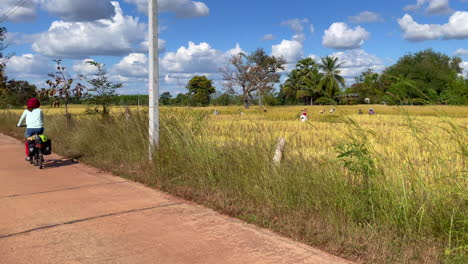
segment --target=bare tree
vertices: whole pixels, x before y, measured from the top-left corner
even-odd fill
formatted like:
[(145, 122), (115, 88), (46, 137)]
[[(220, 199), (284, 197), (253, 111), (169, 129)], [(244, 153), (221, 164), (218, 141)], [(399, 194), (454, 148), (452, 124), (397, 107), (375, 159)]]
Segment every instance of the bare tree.
[[(56, 72), (47, 75), (52, 78), (46, 81), (46, 83), (50, 87), (49, 91), (49, 95), (58, 98), (62, 98), (64, 102), (66, 115), (67, 125), (68, 126), (70, 118), (70, 114), (68, 110), (68, 105), (72, 97), (80, 98), (83, 94), (85, 86), (80, 83), (76, 83), (73, 88), (74, 79), (66, 72), (66, 68), (61, 64), (61, 60), (54, 60), (56, 63)], [(82, 79), (84, 76), (78, 76), (77, 79)]]
[(284, 69), (284, 65), (286, 62), (284, 58), (277, 58), (273, 56), (268, 56), (263, 49), (259, 49), (248, 56), (243, 53), (240, 53), (232, 56), (228, 65), (220, 69), (221, 72), (225, 81), (224, 85), (228, 92), (235, 94), (240, 94), (246, 109), (250, 107), (254, 92), (257, 92), (260, 98), (267, 92), (272, 90), (274, 83), (278, 83), (280, 80), (280, 75), (277, 71)]

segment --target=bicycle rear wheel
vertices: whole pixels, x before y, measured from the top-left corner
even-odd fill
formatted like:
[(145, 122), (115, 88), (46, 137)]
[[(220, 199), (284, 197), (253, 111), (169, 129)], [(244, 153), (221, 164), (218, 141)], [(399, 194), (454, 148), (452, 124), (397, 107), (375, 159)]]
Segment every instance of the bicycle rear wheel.
[(33, 157), (32, 156), (33, 161), (33, 165), (36, 166), (38, 166), (38, 153), (35, 153)]
[(39, 161), (38, 159), (38, 163), (39, 169), (43, 169), (43, 164), (44, 160), (43, 155), (41, 151), (42, 150), (39, 150), (38, 157)]

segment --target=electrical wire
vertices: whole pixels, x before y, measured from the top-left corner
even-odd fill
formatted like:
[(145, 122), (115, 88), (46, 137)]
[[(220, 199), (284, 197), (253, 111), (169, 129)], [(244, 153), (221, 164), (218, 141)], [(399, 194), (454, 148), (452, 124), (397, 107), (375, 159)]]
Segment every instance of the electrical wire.
[(19, 0), (15, 6), (13, 7), (0, 17), (0, 23), (1, 23), (7, 19), (10, 16), (20, 7), (24, 5), (28, 0)]

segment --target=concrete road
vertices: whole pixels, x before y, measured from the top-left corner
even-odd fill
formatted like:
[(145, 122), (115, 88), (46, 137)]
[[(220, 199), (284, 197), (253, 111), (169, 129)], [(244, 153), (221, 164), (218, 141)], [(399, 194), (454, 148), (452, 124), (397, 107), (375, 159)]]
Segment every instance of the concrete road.
[(80, 164), (68, 162), (56, 155), (48, 156), (45, 170), (40, 170), (23, 161), (23, 145), (19, 141), (0, 134), (0, 264), (81, 263), (264, 263), (352, 263), (321, 251), (280, 236), (274, 233), (217, 213), (211, 210), (192, 203)]

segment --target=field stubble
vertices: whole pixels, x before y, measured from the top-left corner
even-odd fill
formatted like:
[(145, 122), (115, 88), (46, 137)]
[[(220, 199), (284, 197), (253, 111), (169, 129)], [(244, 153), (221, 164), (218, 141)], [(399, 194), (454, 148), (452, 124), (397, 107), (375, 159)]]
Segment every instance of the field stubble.
[[(161, 144), (152, 164), (147, 162), (147, 124), (146, 109), (133, 110), (115, 109), (113, 118), (107, 119), (83, 114), (84, 108), (72, 107), (74, 115), (71, 129), (65, 130), (63, 116), (55, 109), (45, 109), (47, 134), (52, 137), (59, 153), (78, 158), (86, 162), (212, 207), (220, 211), (260, 225), (337, 254), (369, 263), (426, 263), (441, 262), (466, 263), (468, 246), (467, 142), (468, 107), (409, 107), (373, 106), (378, 114), (374, 116), (356, 114), (358, 109), (366, 106), (339, 107), (336, 114), (319, 114), (319, 110), (331, 107), (314, 106), (308, 107), (310, 120), (306, 123), (299, 122), (299, 114), (303, 107), (276, 107), (264, 112), (257, 108), (246, 110), (238, 107), (184, 108), (162, 108), (161, 127)], [(276, 141), (280, 136), (287, 139), (285, 158), (279, 168), (271, 165)], [(6, 133), (20, 135), (20, 130), (10, 128), (15, 122), (18, 114), (10, 111), (1, 114), (0, 127)], [(221, 115), (212, 115), (215, 108)]]

